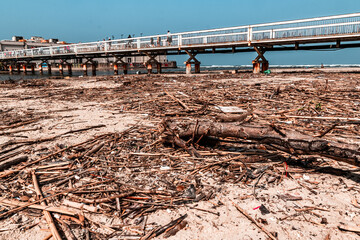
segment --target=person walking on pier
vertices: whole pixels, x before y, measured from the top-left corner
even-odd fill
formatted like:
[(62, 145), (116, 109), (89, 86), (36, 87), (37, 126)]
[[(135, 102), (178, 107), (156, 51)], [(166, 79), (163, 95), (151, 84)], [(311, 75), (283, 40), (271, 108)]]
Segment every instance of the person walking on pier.
[(129, 40), (127, 44), (127, 48), (131, 48), (132, 42), (132, 38), (131, 40), (132, 37), (129, 33), (128, 38)]
[(168, 29), (167, 34), (167, 40), (168, 46), (170, 46), (172, 42), (172, 37), (170, 32)]
[(159, 36), (157, 36), (157, 45), (158, 47), (161, 46), (161, 37)]

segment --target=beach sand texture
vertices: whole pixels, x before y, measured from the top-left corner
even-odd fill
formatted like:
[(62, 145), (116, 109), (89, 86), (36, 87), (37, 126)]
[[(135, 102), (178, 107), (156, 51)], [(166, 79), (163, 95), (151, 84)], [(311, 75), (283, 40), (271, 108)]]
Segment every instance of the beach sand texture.
[[(220, 107), (234, 107), (250, 114), (240, 123), (255, 126), (275, 126), (283, 132), (294, 130), (310, 136), (318, 136), (329, 130), (322, 138), (331, 141), (360, 146), (360, 75), (356, 73), (316, 71), (289, 73), (274, 72), (269, 75), (242, 73), (232, 74), (226, 70), (187, 76), (182, 74), (76, 77), (65, 79), (42, 79), (0, 83), (0, 162), (26, 155), (27, 161), (2, 168), (0, 176), (0, 215), (15, 207), (1, 203), (4, 199), (26, 203), (37, 200), (32, 175), (34, 170), (45, 197), (64, 191), (70, 191), (48, 200), (46, 204), (74, 212), (78, 222), (60, 213), (52, 213), (58, 231), (62, 234), (72, 232), (77, 239), (131, 239), (137, 239), (185, 214), (184, 226), (172, 236), (168, 231), (152, 239), (268, 239), (266, 231), (277, 239), (359, 239), (360, 219), (360, 182), (359, 167), (314, 153), (307, 155), (244, 139), (227, 138), (215, 143), (193, 142), (201, 157), (193, 157), (184, 149), (159, 141), (159, 126), (163, 120), (210, 121), (216, 122), (223, 113)], [(0, 220), (0, 239), (43, 239), (51, 233), (41, 210), (27, 208)], [(71, 207), (63, 201), (82, 203), (96, 212)], [(262, 230), (236, 209), (237, 205), (261, 225)], [(26, 167), (21, 167), (57, 151), (62, 152)], [(66, 148), (88, 140), (85, 144), (67, 150)], [(6, 176), (1, 176), (10, 170), (20, 170)], [(128, 196), (110, 197), (128, 192)], [(233, 157), (233, 161), (223, 162)], [(106, 199), (99, 202), (95, 199)]]

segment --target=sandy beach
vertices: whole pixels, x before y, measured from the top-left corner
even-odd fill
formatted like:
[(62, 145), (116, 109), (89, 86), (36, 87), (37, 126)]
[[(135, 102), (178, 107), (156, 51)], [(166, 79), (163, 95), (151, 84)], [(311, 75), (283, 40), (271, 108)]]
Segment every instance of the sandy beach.
[[(46, 205), (57, 209), (49, 210), (59, 234), (70, 239), (202, 239), (360, 239), (360, 169), (355, 156), (360, 148), (360, 76), (355, 69), (303, 69), (272, 70), (270, 75), (226, 71), (210, 72), (195, 75), (175, 74), (81, 77), (67, 77), (60, 79), (37, 79), (0, 82), (0, 192), (0, 239), (45, 239), (54, 231), (46, 220), (40, 199), (46, 197)], [(245, 126), (251, 129), (269, 129), (282, 139), (282, 143), (266, 141), (266, 138), (223, 136), (194, 136), (181, 139), (181, 132), (170, 128), (171, 123), (181, 127), (190, 123), (199, 128), (204, 121), (215, 128), (219, 123), (236, 128)], [(327, 147), (310, 146), (308, 152), (288, 144), (292, 130), (313, 142), (325, 140), (328, 147), (334, 143), (338, 151), (327, 152)], [(40, 196), (33, 176), (40, 185)], [(8, 211), (27, 204), (23, 209)], [(28, 207), (32, 201), (38, 208)]]

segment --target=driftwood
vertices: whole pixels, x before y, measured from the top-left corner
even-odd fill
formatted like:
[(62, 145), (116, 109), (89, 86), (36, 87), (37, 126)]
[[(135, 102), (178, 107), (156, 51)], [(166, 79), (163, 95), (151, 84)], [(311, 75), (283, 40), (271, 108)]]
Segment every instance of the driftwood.
[[(22, 166), (19, 166), (17, 169), (13, 170), (9, 170), (0, 174), (0, 178), (3, 178), (8, 176), (12, 174), (20, 171), (32, 165), (47, 159), (57, 155), (58, 154), (66, 151), (73, 148), (84, 144), (90, 142), (94, 140), (95, 139), (89, 139), (85, 141), (68, 147), (55, 152), (38, 159), (28, 163)], [(108, 134), (104, 134), (104, 135), (97, 137), (98, 138), (96, 139), (101, 138), (108, 136)], [(124, 132), (125, 133), (127, 130), (124, 131)]]
[(81, 203), (70, 201), (66, 199), (64, 199), (63, 204), (64, 205), (74, 208), (75, 208), (87, 211), (96, 213), (99, 212), (99, 208), (92, 206), (91, 206)]
[[(53, 218), (50, 212), (46, 210), (43, 210), (43, 213), (48, 224), (54, 239), (56, 240), (60, 240), (62, 239), (57, 229)], [(38, 198), (42, 199), (43, 197), (43, 195), (37, 180), (37, 178), (34, 171), (33, 173), (32, 171), (32, 175), (34, 187)], [(41, 202), (42, 207), (43, 206), (47, 206), (45, 200)]]
[(158, 236), (165, 232), (169, 231), (175, 227), (173, 226), (175, 226), (181, 223), (187, 216), (187, 214), (184, 215), (178, 218), (163, 226), (161, 226), (155, 229), (144, 236), (139, 240), (148, 240)]
[(280, 130), (273, 125), (269, 126), (249, 126), (227, 123), (217, 123), (206, 121), (201, 122), (179, 121), (163, 121), (160, 126), (161, 138), (163, 142), (167, 142), (174, 143), (174, 136), (185, 139), (194, 138), (201, 138), (205, 136), (220, 137), (232, 137), (257, 141), (261, 143), (279, 147), (292, 154), (316, 154), (352, 164), (356, 166), (360, 166), (360, 149), (358, 145), (354, 145), (341, 143), (330, 141), (320, 138), (310, 136), (291, 130)]
[(28, 160), (28, 156), (24, 156), (26, 155), (14, 158), (9, 159), (4, 161), (0, 163), (0, 171), (2, 171), (14, 165), (16, 165), (22, 162), (26, 162)]
[[(42, 205), (34, 204), (26, 207), (35, 209), (44, 210), (45, 210), (49, 212), (52, 212), (64, 214), (72, 216), (76, 216), (74, 215), (78, 214), (70, 210), (59, 207), (46, 206)], [(4, 200), (0, 200), (0, 205), (8, 206), (13, 207), (21, 207), (27, 204), (28, 203), (21, 202), (16, 200), (2, 199)]]
[(269, 237), (270, 239), (275, 240), (277, 239), (273, 236), (273, 234), (268, 231), (253, 218), (244, 210), (237, 205), (238, 204), (233, 203), (233, 204), (237, 210), (241, 213), (253, 223)]
[(165, 92), (170, 98), (178, 103), (179, 103), (179, 105), (185, 109), (187, 111), (191, 111), (191, 110), (185, 103), (180, 100), (176, 98), (172, 95), (166, 91)]
[(339, 224), (338, 228), (343, 231), (347, 231), (352, 232), (359, 234), (360, 234), (360, 227), (356, 226), (340, 225)]

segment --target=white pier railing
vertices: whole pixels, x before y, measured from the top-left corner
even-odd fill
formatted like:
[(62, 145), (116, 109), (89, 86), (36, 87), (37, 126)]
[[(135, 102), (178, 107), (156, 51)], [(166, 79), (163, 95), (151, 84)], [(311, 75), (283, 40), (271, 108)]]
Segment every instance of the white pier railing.
[(137, 50), (157, 50), (160, 48), (174, 49), (198, 46), (201, 47), (206, 47), (246, 43), (252, 43), (271, 42), (275, 44), (280, 41), (288, 40), (305, 39), (315, 40), (326, 37), (348, 37), (354, 35), (360, 35), (360, 13), (297, 20), (263, 24), (198, 31), (186, 32), (167, 35), (160, 35), (104, 41), (64, 45), (57, 44), (49, 47), (45, 47), (21, 50), (0, 52), (0, 59), (12, 59), (30, 57), (49, 57), (59, 55), (68, 55), (92, 53), (108, 53), (125, 52)]

